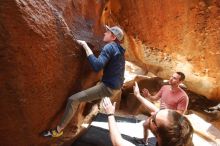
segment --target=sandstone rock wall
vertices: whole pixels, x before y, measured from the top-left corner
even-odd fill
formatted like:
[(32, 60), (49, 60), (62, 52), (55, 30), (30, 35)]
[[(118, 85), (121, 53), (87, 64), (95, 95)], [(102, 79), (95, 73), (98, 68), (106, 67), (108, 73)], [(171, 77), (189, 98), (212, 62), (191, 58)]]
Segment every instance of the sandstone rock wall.
[(125, 30), (126, 34), (124, 45), (127, 49), (126, 56), (127, 59), (136, 63), (163, 78), (167, 78), (175, 71), (182, 71), (187, 75), (186, 84), (188, 89), (212, 99), (220, 100), (220, 76), (219, 72), (220, 64), (219, 56), (220, 44), (220, 1), (216, 0), (165, 0), (161, 1), (151, 0), (110, 0), (106, 1), (98, 0), (39, 0), (35, 1), (31, 0), (1, 0), (0, 5), (0, 87), (0, 107), (1, 115), (0, 122), (1, 126), (0, 133), (1, 140), (0, 145), (46, 145), (57, 142), (47, 140), (39, 137), (39, 133), (46, 128), (52, 127), (57, 124), (69, 95), (95, 84), (99, 77), (99, 75), (93, 73), (84, 53), (68, 34), (71, 30), (74, 38), (85, 40), (93, 45), (92, 47), (95, 53), (100, 52), (95, 48), (99, 48), (103, 45), (100, 41), (104, 32), (103, 25), (107, 24), (112, 26), (118, 24)]
[[(49, 145), (56, 142), (38, 136), (43, 130), (54, 127), (58, 122), (65, 106), (67, 97), (76, 92), (89, 87), (97, 82), (99, 76), (93, 72), (87, 60), (84, 52), (67, 34), (71, 28), (75, 37), (81, 37), (87, 40), (97, 40), (96, 36), (92, 35), (92, 29), (88, 26), (83, 14), (77, 7), (85, 5), (80, 3), (74, 8), (73, 1), (68, 0), (64, 1), (55, 1), (41, 0), (37, 1), (29, 0), (2, 0), (0, 3), (0, 76), (1, 81), (0, 86), (1, 90), (0, 95), (0, 109), (1, 113), (0, 122), (1, 126), (0, 131), (1, 140), (0, 145), (9, 146), (17, 145), (21, 146), (30, 145)], [(82, 33), (78, 30), (83, 30), (86, 32)], [(55, 5), (60, 4), (60, 8)], [(65, 17), (68, 17), (67, 21), (65, 21)], [(68, 28), (68, 23), (72, 24)], [(97, 53), (99, 51), (93, 50)]]
[(168, 78), (174, 71), (181, 71), (186, 74), (187, 78), (185, 83), (190, 90), (214, 100), (220, 100), (220, 51), (220, 1), (216, 0), (182, 0), (178, 1), (174, 0), (167, 0), (159, 1), (151, 0), (147, 1), (141, 0), (140, 1), (130, 0), (125, 1), (121, 0), (110, 0), (108, 6), (108, 11), (109, 17), (105, 19), (106, 22), (110, 22), (114, 20), (121, 25), (125, 29), (127, 36), (125, 43), (128, 49), (127, 54), (127, 59), (135, 61), (138, 64), (144, 67), (147, 65), (149, 71), (153, 72), (163, 78)]

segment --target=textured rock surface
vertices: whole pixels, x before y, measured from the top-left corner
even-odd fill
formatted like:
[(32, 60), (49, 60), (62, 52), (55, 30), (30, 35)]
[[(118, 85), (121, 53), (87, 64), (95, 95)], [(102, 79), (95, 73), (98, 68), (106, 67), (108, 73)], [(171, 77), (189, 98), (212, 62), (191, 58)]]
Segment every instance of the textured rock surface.
[[(0, 133), (1, 140), (0, 145), (17, 145), (21, 146), (28, 145), (48, 145), (54, 142), (39, 136), (40, 132), (48, 128), (53, 127), (57, 124), (65, 105), (68, 96), (76, 92), (95, 84), (98, 79), (98, 75), (93, 73), (84, 52), (80, 47), (76, 45), (68, 35), (63, 35), (68, 31), (60, 9), (56, 8), (54, 3), (44, 0), (37, 1), (27, 0), (2, 0), (0, 6), (0, 67), (0, 77), (1, 81), (0, 86), (1, 90), (0, 95), (0, 109), (1, 113), (0, 122), (1, 126)], [(73, 12), (74, 9), (71, 1), (59, 1), (66, 5), (65, 14), (69, 18), (67, 22), (71, 22), (73, 28), (77, 26), (77, 30), (83, 30), (88, 32), (80, 36), (90, 41), (91, 37), (95, 40), (97, 39), (92, 33), (92, 29), (85, 25), (85, 21), (80, 13)], [(73, 29), (74, 33), (78, 33)], [(79, 111), (83, 112), (83, 109)]]
[[(0, 86), (1, 90), (0, 95), (0, 110), (1, 112), (0, 123), (2, 125), (0, 129), (1, 145), (48, 145), (52, 143), (56, 146), (57, 141), (44, 139), (39, 136), (40, 132), (45, 129), (56, 125), (65, 105), (67, 96), (95, 84), (99, 77), (98, 75), (93, 73), (84, 53), (66, 33), (71, 30), (75, 38), (83, 39), (92, 44), (97, 48), (102, 46), (100, 42), (104, 31), (103, 24), (113, 25), (117, 24), (121, 25), (126, 32), (126, 36), (124, 44), (127, 49), (127, 59), (136, 63), (163, 78), (168, 78), (171, 73), (177, 70), (186, 73), (187, 77), (186, 84), (190, 90), (212, 99), (220, 100), (220, 75), (219, 71), (220, 67), (220, 26), (220, 1), (216, 0), (192, 0), (178, 1), (174, 0), (170, 1), (140, 0), (111, 0), (107, 1), (97, 0), (40, 0), (36, 1), (30, 0), (1, 0), (0, 5)], [(77, 118), (83, 118), (84, 105), (82, 105)], [(98, 50), (94, 49), (97, 54)]]
[(127, 55), (127, 59), (135, 61), (138, 64), (144, 67), (147, 65), (149, 70), (154, 73), (163, 78), (168, 78), (174, 71), (182, 71), (187, 75), (186, 84), (189, 89), (197, 93), (205, 96), (211, 99), (220, 100), (220, 52), (220, 1), (216, 0), (192, 0), (178, 1), (174, 0), (170, 1), (166, 0), (162, 1), (152, 1), (154, 0), (146, 1), (142, 0), (138, 1), (130, 0), (126, 1), (120, 0), (110, 0), (108, 7), (111, 15), (109, 22), (116, 20), (125, 29), (127, 36), (125, 43), (128, 47)]

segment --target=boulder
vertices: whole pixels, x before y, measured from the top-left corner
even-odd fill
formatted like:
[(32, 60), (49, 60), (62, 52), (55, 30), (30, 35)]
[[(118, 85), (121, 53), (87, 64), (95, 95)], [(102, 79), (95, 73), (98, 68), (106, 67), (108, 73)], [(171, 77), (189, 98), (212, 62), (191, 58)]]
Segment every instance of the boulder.
[[(0, 80), (1, 78), (0, 86), (1, 90), (0, 94), (1, 126), (0, 135), (2, 140), (0, 145), (49, 145), (56, 144), (57, 140), (49, 140), (38, 136), (42, 131), (48, 128), (53, 128), (58, 122), (62, 114), (68, 97), (77, 92), (92, 86), (99, 80), (101, 73), (97, 74), (93, 72), (87, 60), (85, 53), (80, 46), (75, 43), (74, 39), (82, 39), (88, 42), (96, 55), (101, 51), (97, 49), (103, 47), (102, 37), (105, 30), (103, 26), (105, 24), (112, 26), (119, 25), (124, 29), (126, 35), (123, 44), (126, 49), (126, 59), (135, 63), (142, 67), (144, 72), (151, 71), (160, 78), (167, 79), (174, 71), (183, 71), (186, 75), (186, 82), (187, 89), (210, 99), (220, 101), (220, 56), (220, 32), (219, 28), (220, 24), (219, 18), (220, 1), (216, 0), (211, 0), (179, 1), (174, 0), (154, 1), (110, 0), (106, 1), (94, 0), (85, 1), (79, 0), (41, 0), (37, 1), (29, 0), (1, 0), (0, 9)], [(73, 121), (82, 122), (89, 113), (92, 106), (82, 103), (79, 108), (78, 112)], [(121, 101), (119, 98), (114, 100)], [(131, 112), (135, 112), (134, 108)]]
[[(35, 1), (29, 0), (2, 0), (0, 6), (0, 64), (1, 68), (0, 75), (1, 82), (0, 83), (1, 90), (0, 94), (1, 126), (0, 134), (1, 140), (0, 145), (8, 146), (18, 145), (22, 146), (27, 145), (48, 145), (58, 142), (41, 137), (40, 133), (44, 130), (55, 127), (59, 121), (64, 109), (68, 97), (77, 92), (92, 86), (98, 81), (101, 74), (94, 73), (88, 61), (84, 50), (72, 39), (78, 37), (89, 42), (89, 40), (94, 41), (94, 48), (99, 47), (97, 41), (99, 40), (98, 35), (93, 35), (92, 29), (85, 24), (89, 23), (84, 19), (82, 15), (77, 13), (79, 10), (75, 9), (71, 1), (63, 1), (63, 5), (66, 5), (65, 14), (70, 13), (69, 18), (66, 22), (61, 9), (57, 8), (55, 3), (50, 2), (46, 0)], [(73, 121), (83, 119), (85, 110), (90, 111), (84, 107), (79, 110), (78, 114)], [(89, 33), (77, 33), (81, 30), (87, 31)], [(77, 27), (77, 29), (70, 28), (67, 22), (71, 23), (71, 27)], [(93, 49), (96, 54), (100, 51)]]

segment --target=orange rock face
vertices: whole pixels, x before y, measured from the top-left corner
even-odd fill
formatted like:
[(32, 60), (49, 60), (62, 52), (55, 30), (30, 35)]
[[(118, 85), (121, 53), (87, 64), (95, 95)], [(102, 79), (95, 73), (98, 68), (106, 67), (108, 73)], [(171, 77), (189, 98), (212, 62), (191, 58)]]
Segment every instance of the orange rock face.
[(64, 108), (67, 97), (76, 92), (94, 85), (100, 76), (92, 72), (91, 68), (86, 58), (84, 51), (72, 40), (71, 36), (67, 34), (71, 30), (74, 38), (85, 40), (93, 45), (95, 54), (99, 52), (96, 48), (100, 48), (102, 45), (101, 41), (104, 30), (103, 27), (104, 24), (114, 25), (119, 24), (125, 30), (126, 34), (124, 44), (127, 49), (127, 60), (133, 61), (153, 72), (161, 77), (166, 78), (177, 70), (182, 71), (187, 75), (186, 84), (190, 90), (212, 99), (220, 100), (220, 75), (219, 71), (220, 67), (220, 1), (216, 0), (197, 0), (173, 1), (140, 0), (136, 1), (132, 0), (111, 0), (107, 1), (95, 0), (55, 0), (51, 1), (45, 0), (38, 1), (28, 0), (2, 0), (0, 6), (0, 87), (0, 108), (1, 114), (0, 145), (48, 145), (55, 142), (40, 137), (39, 134), (42, 130), (55, 126), (59, 120)]
[[(75, 12), (81, 12), (73, 8), (72, 1), (62, 1), (65, 6), (65, 15), (69, 18), (66, 22), (64, 16), (62, 16), (62, 10), (58, 10), (55, 2), (54, 4), (47, 1), (41, 1), (23, 0), (19, 1), (11, 0), (10, 1), (2, 0), (0, 6), (0, 62), (0, 80), (1, 78), (0, 86), (1, 90), (0, 95), (1, 126), (0, 133), (1, 140), (0, 145), (20, 146), (31, 145), (49, 145), (52, 141), (38, 136), (43, 130), (54, 127), (58, 122), (65, 106), (67, 97), (76, 92), (94, 85), (99, 80), (99, 75), (93, 72), (88, 62), (84, 51), (74, 42), (70, 36), (65, 34), (71, 28), (73, 33), (86, 40), (99, 40), (95, 35), (94, 36), (91, 28), (86, 25), (87, 23), (81, 14)], [(68, 27), (68, 22), (72, 24)], [(99, 51), (94, 50), (95, 54)]]
[(188, 0), (184, 1), (167, 0), (161, 1), (156, 1), (152, 0), (148, 1), (141, 0), (137, 1), (130, 0), (126, 1), (120, 0), (110, 0), (107, 6), (109, 15), (105, 14), (109, 19), (102, 19), (109, 23), (115, 20), (125, 29), (127, 36), (125, 40), (125, 44), (128, 48), (127, 53), (127, 59), (131, 60), (144, 67), (147, 65), (149, 71), (153, 72), (159, 76), (167, 79), (174, 71), (183, 71), (186, 75), (186, 84), (189, 89), (197, 93), (205, 96), (213, 100), (220, 100), (220, 52), (220, 1), (216, 0), (201, 1), (197, 0), (193, 1)]

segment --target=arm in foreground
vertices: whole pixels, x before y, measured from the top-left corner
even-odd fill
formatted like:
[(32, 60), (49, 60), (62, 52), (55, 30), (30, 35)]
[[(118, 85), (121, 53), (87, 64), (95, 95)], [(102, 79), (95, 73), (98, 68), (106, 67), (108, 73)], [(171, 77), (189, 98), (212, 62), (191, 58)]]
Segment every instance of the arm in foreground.
[(145, 107), (150, 113), (156, 112), (160, 109), (158, 108), (152, 103), (148, 100), (146, 99), (142, 96), (141, 96), (139, 88), (137, 82), (135, 82), (135, 86), (133, 86), (133, 88), (134, 94), (137, 98)]
[(116, 103), (114, 103), (113, 106), (109, 98), (107, 97), (105, 97), (103, 103), (103, 107), (108, 115), (109, 115), (108, 118), (108, 122), (110, 134), (110, 136), (113, 146), (134, 146), (133, 144), (123, 139), (118, 129), (116, 121), (114, 115), (115, 111), (115, 107)]

